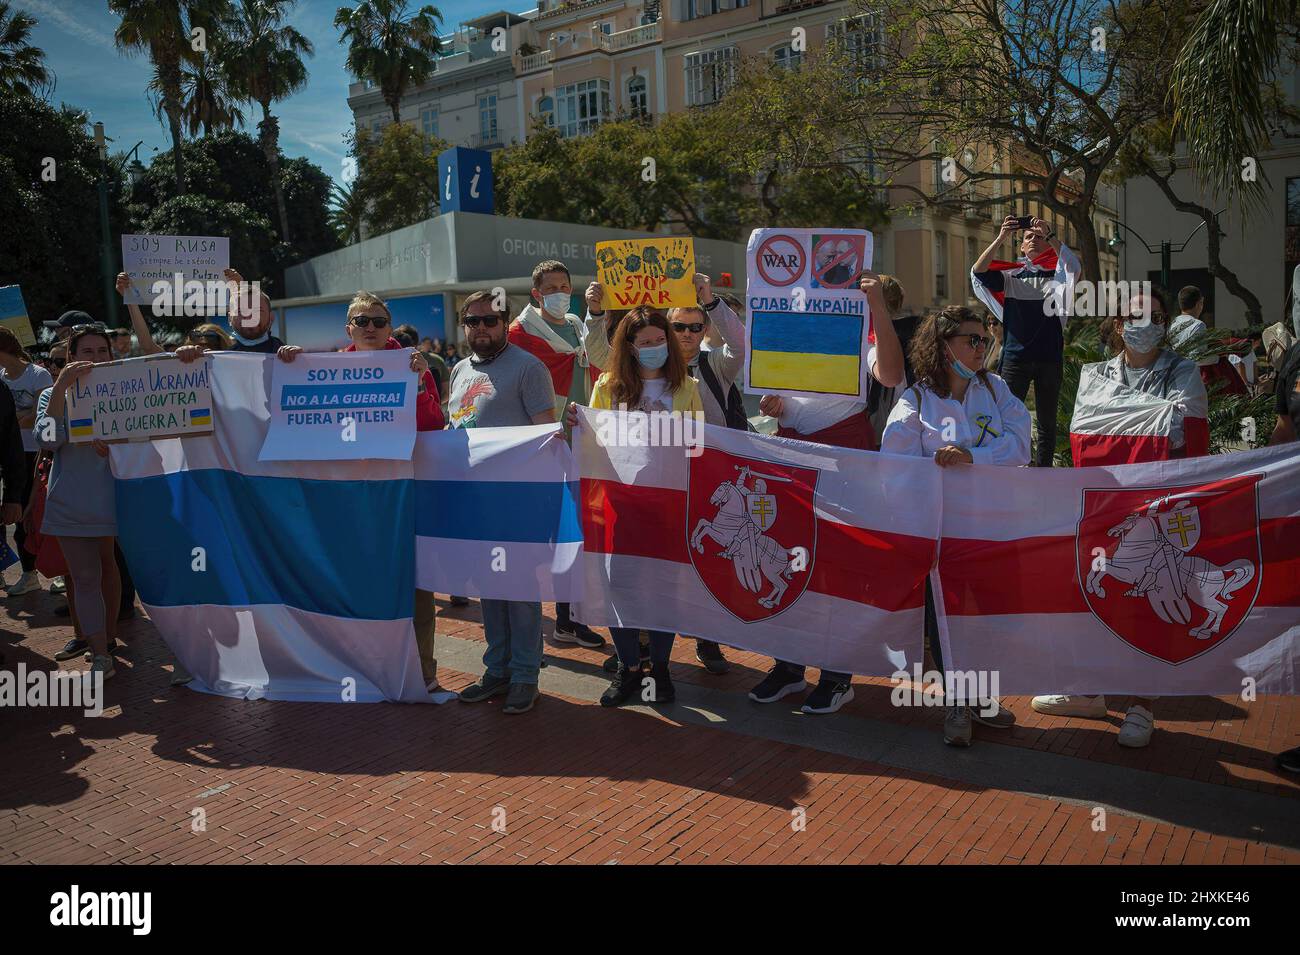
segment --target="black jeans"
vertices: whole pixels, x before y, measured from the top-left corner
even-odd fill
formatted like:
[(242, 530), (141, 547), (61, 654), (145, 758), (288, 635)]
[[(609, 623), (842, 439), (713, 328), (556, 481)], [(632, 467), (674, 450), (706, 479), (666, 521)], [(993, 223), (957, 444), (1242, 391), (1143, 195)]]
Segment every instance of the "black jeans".
[[(828, 681), (838, 683), (851, 683), (851, 674), (834, 671), (828, 671), (823, 668), (820, 672), (820, 681)], [(804, 679), (806, 667), (786, 661), (776, 661), (786, 673), (795, 678)]]
[[(21, 520), (14, 527), (14, 548), (18, 555), (21, 565), (21, 570), (25, 573), (36, 570), (36, 556), (28, 552), (25, 546), (27, 535)], [(34, 452), (24, 452), (24, 457), (27, 479), (27, 487), (20, 503), (26, 509), (35, 485), (34, 467), (38, 454)]]
[(1032, 383), (1035, 392), (1037, 444), (1034, 463), (1037, 467), (1053, 467), (1057, 430), (1057, 413), (1062, 380), (1062, 361), (1058, 359), (1053, 361), (1028, 360), (1015, 357), (1008, 358), (1004, 356), (999, 372), (1015, 397), (1024, 402)]

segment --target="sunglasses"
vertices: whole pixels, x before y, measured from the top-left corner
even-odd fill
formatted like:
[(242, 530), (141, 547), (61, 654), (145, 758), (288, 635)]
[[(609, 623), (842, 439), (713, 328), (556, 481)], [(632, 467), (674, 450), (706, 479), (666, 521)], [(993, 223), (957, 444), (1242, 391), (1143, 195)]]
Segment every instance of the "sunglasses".
[(487, 316), (468, 316), (462, 320), (462, 324), (466, 327), (471, 329), (479, 327), (480, 324), (489, 329), (497, 327), (501, 320), (499, 316), (493, 315)]
[(94, 332), (108, 335), (108, 329), (104, 324), (98, 323), (82, 324), (74, 326), (70, 329), (70, 334), (77, 334), (85, 332)]
[(950, 339), (966, 340), (972, 350), (986, 349), (990, 347), (993, 340), (989, 337), (984, 336), (977, 334), (971, 334), (967, 335), (959, 335), (949, 336)]
[(188, 337), (188, 343), (195, 344), (205, 343), (209, 345), (221, 345), (222, 343), (220, 336), (210, 333), (191, 333)]
[(701, 333), (704, 329), (704, 323), (700, 322), (693, 323), (671, 322), (673, 330), (679, 333), (690, 331), (692, 333)]
[[(1149, 317), (1152, 323), (1161, 325), (1165, 324), (1167, 317), (1164, 313), (1158, 312), (1152, 312)], [(1141, 312), (1137, 312), (1124, 317), (1123, 321), (1130, 322), (1141, 321), (1148, 317)]]
[(382, 316), (357, 316), (351, 320), (352, 324), (360, 328), (368, 328), (372, 326), (376, 329), (381, 329), (387, 327), (389, 323), (389, 318)]

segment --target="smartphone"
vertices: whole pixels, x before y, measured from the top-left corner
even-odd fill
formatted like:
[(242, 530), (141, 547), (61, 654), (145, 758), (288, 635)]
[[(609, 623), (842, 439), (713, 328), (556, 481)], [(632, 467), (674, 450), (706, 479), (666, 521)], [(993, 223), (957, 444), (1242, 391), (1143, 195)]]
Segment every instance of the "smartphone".
[(1022, 230), (1027, 230), (1031, 226), (1033, 216), (1024, 216), (1016, 217), (1017, 229)]

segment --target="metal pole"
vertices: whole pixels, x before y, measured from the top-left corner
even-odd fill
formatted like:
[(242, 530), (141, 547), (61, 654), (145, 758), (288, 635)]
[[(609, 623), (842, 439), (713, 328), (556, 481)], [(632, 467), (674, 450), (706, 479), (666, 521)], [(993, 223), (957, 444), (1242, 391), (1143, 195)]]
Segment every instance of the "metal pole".
[(1161, 241), (1161, 286), (1164, 290), (1169, 291), (1169, 287), (1171, 266), (1171, 243), (1168, 241)]

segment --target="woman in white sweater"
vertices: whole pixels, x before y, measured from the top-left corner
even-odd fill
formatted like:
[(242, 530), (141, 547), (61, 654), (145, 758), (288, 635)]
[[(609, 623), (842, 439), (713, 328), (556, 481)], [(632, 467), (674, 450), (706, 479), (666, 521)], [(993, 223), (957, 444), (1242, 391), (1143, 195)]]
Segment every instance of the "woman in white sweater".
[[(1012, 394), (1003, 379), (984, 368), (984, 357), (993, 341), (984, 322), (968, 307), (950, 306), (924, 320), (910, 342), (909, 357), (916, 383), (902, 392), (887, 421), (881, 440), (881, 453), (930, 457), (941, 467), (965, 465), (1025, 466), (1029, 463), (1031, 418), (1024, 404)], [(991, 701), (979, 701), (978, 707), (948, 703), (943, 738), (951, 746), (969, 746), (972, 718), (992, 728), (1007, 728), (1014, 724), (1014, 717)], [(944, 666), (937, 630), (933, 597), (927, 582), (926, 623), (936, 667), (943, 672)]]

